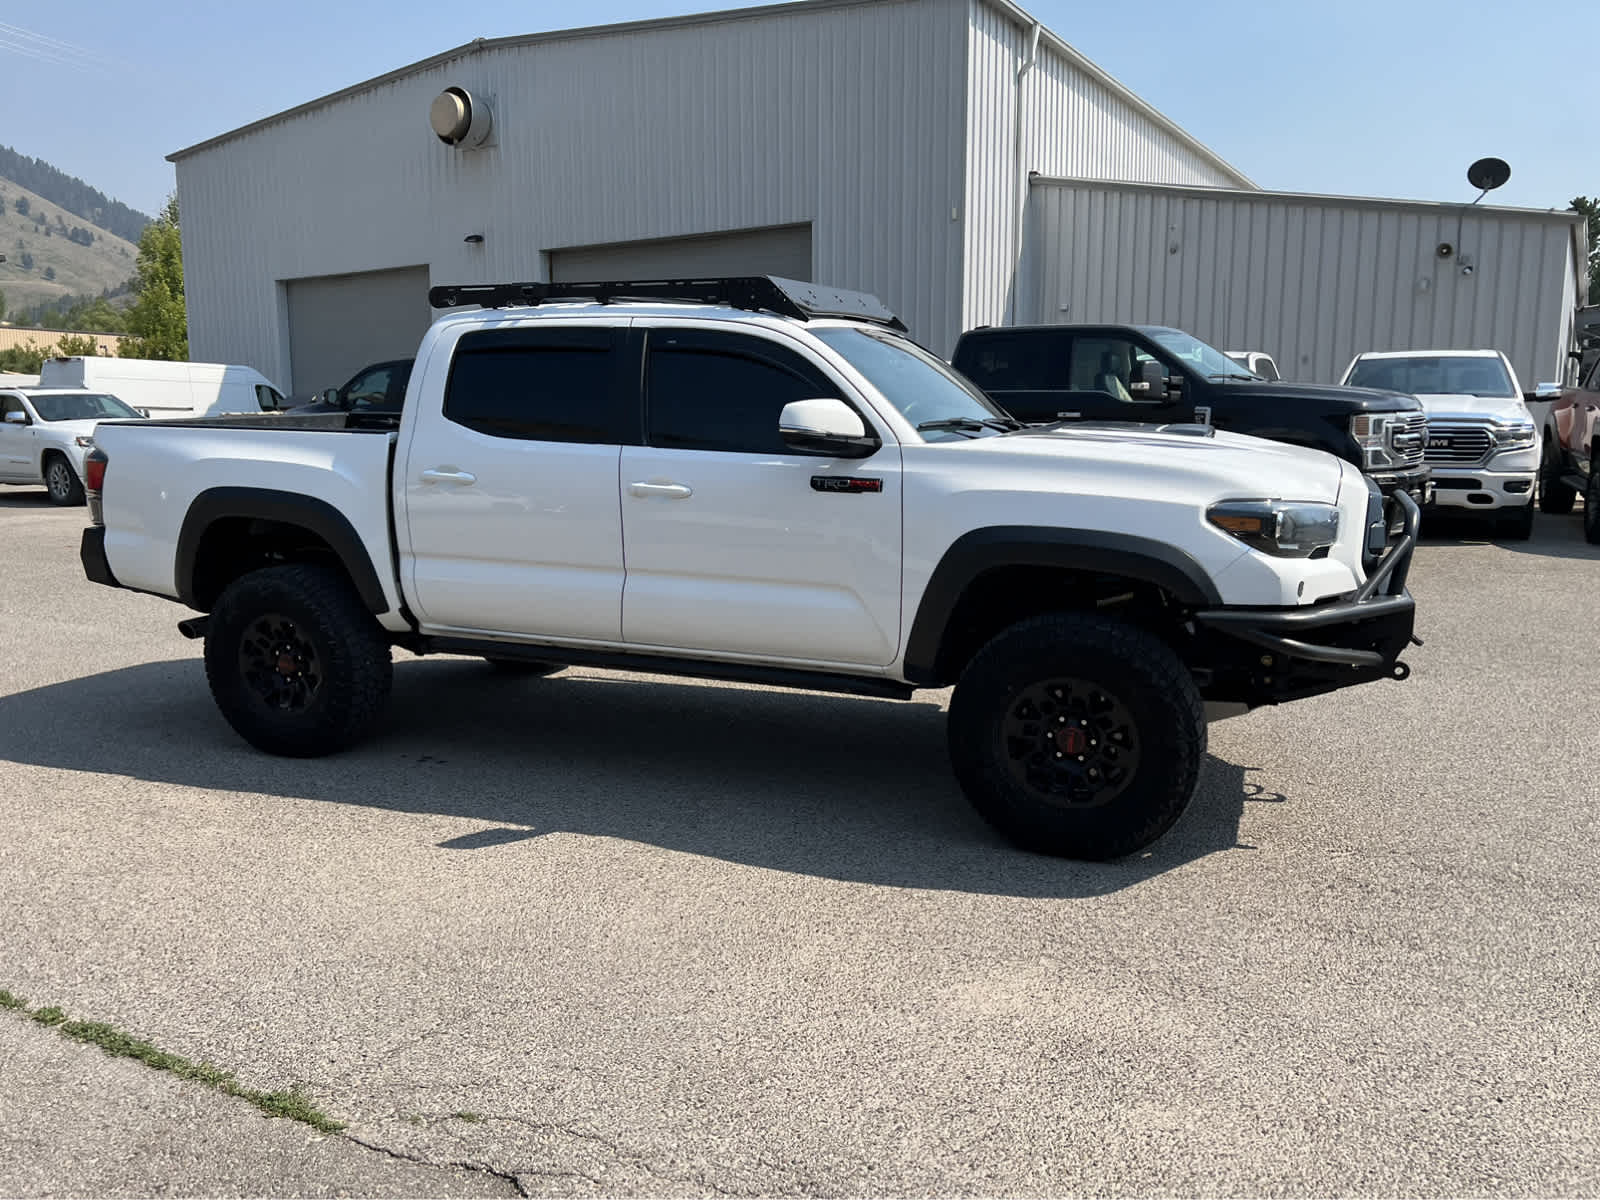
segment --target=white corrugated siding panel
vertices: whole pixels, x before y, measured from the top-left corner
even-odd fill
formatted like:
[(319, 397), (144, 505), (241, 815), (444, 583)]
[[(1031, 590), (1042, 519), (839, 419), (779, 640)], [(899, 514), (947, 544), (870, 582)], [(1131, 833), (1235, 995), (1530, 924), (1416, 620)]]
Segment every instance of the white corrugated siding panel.
[[(1523, 379), (1553, 378), (1572, 319), (1573, 285), (1570, 221), (1539, 214), (1236, 191), (1183, 190), (1067, 180), (1036, 183), (1031, 198), (1029, 256), (1036, 260), (1032, 287), (1021, 314), (1022, 321), (1154, 323), (1178, 326), (1223, 349), (1260, 349), (1273, 354), (1287, 377), (1335, 382), (1356, 353), (1368, 350), (1493, 347), (1508, 353)], [(1435, 252), (1440, 242), (1451, 242), (1457, 253), (1443, 261)], [(1473, 263), (1472, 276), (1461, 275), (1463, 258)]]
[[(904, 316), (918, 336), (947, 351), (960, 327), (962, 164), (962, 75), (966, 46), (966, 0), (890, 0), (884, 3), (778, 12), (672, 27), (628, 30), (481, 50), (282, 119), (178, 159), (177, 171), (184, 226), (191, 346), (197, 358), (254, 364), (278, 380), (289, 377), (281, 280), (427, 262), (434, 282), (543, 278), (542, 252), (556, 248), (810, 222), (817, 280), (874, 292)], [(495, 117), (494, 143), (465, 153), (439, 144), (427, 126), (428, 105), (441, 88), (454, 83), (490, 99)], [(468, 233), (484, 234), (483, 246), (463, 245)]]
[[(1249, 181), (1223, 166), (1188, 137), (1150, 117), (1044, 37), (1040, 41), (1033, 66), (1021, 76), (1021, 173), (1161, 183), (1239, 187)], [(1018, 72), (1026, 60), (1031, 32), (1014, 14), (984, 0), (970, 0), (968, 54), (966, 283), (963, 308), (966, 325), (1006, 323), (1015, 317), (1014, 294), (1029, 281), (1019, 278), (1019, 257), (1015, 233), (1021, 206), (1017, 177)]]

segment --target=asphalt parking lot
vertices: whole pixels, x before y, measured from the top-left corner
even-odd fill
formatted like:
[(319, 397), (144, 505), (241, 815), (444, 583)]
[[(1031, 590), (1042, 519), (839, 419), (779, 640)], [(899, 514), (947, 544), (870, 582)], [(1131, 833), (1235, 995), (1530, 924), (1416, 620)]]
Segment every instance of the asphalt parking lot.
[(403, 660), (386, 735), (352, 754), (311, 762), (262, 757), (238, 741), (214, 710), (177, 605), (88, 585), (75, 557), (84, 511), (51, 509), (40, 490), (0, 490), (0, 988), (127, 1030), (265, 1090), (300, 1085), (349, 1130), (326, 1137), (67, 1040), (15, 1013), (0, 1012), (0, 1193), (350, 1194), (1285, 1194), (1550, 1195), (1600, 1191), (1600, 1024), (1596, 870), (1600, 549), (1583, 544), (1576, 517), (1542, 518), (1531, 544), (1491, 544), (1460, 528), (1427, 537), (1411, 576), (1425, 646), (1408, 655), (1414, 675), (1216, 725), (1200, 793), (1179, 827), (1142, 857), (1105, 866), (1032, 858), (1001, 845), (968, 809), (945, 767), (941, 694), (895, 703), (575, 671), (546, 680), (508, 681), (472, 660)]

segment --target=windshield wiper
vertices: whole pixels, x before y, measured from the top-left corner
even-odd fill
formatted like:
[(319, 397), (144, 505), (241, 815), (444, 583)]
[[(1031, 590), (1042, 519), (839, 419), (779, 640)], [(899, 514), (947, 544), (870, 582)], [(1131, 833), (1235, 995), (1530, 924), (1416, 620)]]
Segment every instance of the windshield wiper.
[(985, 428), (1008, 432), (1022, 428), (1022, 424), (1012, 419), (992, 418), (952, 417), (919, 423), (916, 427), (919, 432), (947, 430), (966, 431), (977, 431)]
[(1207, 378), (1212, 380), (1225, 379), (1231, 379), (1245, 381), (1260, 380), (1260, 377), (1252, 374), (1234, 373), (1211, 373)]

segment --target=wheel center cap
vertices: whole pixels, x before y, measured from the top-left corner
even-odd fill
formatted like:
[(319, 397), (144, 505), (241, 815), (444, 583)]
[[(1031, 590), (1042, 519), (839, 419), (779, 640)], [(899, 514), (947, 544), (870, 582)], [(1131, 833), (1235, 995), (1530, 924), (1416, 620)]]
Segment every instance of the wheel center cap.
[(280, 653), (277, 662), (277, 670), (281, 675), (292, 676), (298, 672), (298, 664), (294, 656), (288, 653)]
[(1076, 755), (1084, 753), (1088, 746), (1088, 735), (1078, 726), (1065, 726), (1055, 731), (1054, 738), (1058, 749), (1065, 754)]

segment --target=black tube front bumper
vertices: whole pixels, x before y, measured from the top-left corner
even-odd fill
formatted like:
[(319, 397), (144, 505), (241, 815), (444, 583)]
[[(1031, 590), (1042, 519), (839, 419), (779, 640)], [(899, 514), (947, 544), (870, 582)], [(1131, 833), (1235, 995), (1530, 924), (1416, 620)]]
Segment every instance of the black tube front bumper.
[(1410, 669), (1398, 658), (1413, 638), (1415, 603), (1405, 586), (1420, 524), (1420, 508), (1405, 491), (1397, 491), (1389, 497), (1398, 529), (1359, 590), (1322, 604), (1292, 608), (1220, 608), (1195, 612), (1196, 645), (1194, 665), (1205, 699), (1261, 704), (1300, 698), (1382, 678), (1405, 679)]
[(103, 526), (91, 526), (84, 529), (80, 545), (80, 558), (86, 576), (90, 581), (107, 586), (116, 587), (122, 586), (112, 572), (105, 551), (104, 542), (106, 530)]

